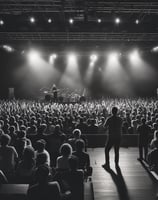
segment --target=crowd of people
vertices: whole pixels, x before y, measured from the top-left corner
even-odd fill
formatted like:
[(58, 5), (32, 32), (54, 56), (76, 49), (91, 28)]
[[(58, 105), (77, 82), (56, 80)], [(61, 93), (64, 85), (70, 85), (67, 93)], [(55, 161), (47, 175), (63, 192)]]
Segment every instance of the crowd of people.
[[(28, 193), (29, 199), (34, 199), (37, 194), (39, 195), (39, 200), (42, 195), (40, 188), (42, 187), (45, 195), (51, 195), (53, 190), (59, 200), (60, 198), (67, 199), (76, 194), (80, 200), (82, 192), (77, 191), (83, 191), (82, 183), (87, 177), (92, 175), (92, 168), (90, 162), (90, 158), (87, 152), (88, 143), (86, 135), (91, 134), (106, 134), (107, 130), (105, 126), (106, 120), (111, 114), (111, 110), (114, 106), (118, 108), (118, 114), (122, 119), (122, 134), (139, 134), (139, 159), (144, 159), (148, 162), (152, 170), (158, 170), (158, 164), (157, 158), (158, 152), (158, 101), (154, 99), (106, 99), (96, 101), (68, 104), (64, 103), (42, 102), (22, 100), (0, 101), (0, 182), (4, 183), (8, 182), (25, 183), (31, 184)], [(153, 136), (152, 141), (149, 141), (149, 135)], [(77, 188), (75, 186), (77, 182)]]

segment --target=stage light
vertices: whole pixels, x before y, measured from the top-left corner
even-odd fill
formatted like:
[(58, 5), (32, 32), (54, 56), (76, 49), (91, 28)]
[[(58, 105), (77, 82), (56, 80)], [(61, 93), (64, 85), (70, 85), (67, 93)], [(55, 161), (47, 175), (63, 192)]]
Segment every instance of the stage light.
[(68, 53), (68, 59), (69, 63), (73, 62), (71, 63), (76, 62), (76, 55), (74, 53), (70, 53), (69, 55)]
[(55, 59), (57, 58), (57, 54), (53, 53), (55, 54), (50, 55), (49, 62), (49, 63), (53, 64)]
[(38, 51), (32, 50), (27, 54), (27, 57), (30, 63), (36, 63), (38, 60), (39, 62), (40, 54)]
[(2, 20), (0, 20), (0, 24), (1, 26), (4, 25), (4, 21)]
[(3, 48), (4, 49), (8, 52), (13, 52), (14, 50), (11, 46), (7, 45), (4, 45), (2, 46)]
[(92, 61), (91, 61), (89, 66), (92, 67), (94, 66), (94, 62)]
[(52, 23), (52, 19), (50, 17), (48, 20), (48, 23)]
[(110, 60), (114, 60), (114, 61), (118, 59), (119, 57), (120, 55), (121, 57), (121, 53), (115, 52), (111, 52), (111, 54), (110, 52), (108, 56)]
[(153, 48), (152, 51), (153, 52), (158, 52), (158, 46), (157, 46)]
[(96, 21), (99, 23), (103, 22), (102, 21), (100, 18)]
[(31, 23), (35, 23), (35, 18), (34, 17), (30, 17), (30, 21)]
[(138, 62), (136, 61), (140, 60), (140, 55), (138, 51), (139, 50), (135, 50), (129, 54), (129, 58), (131, 62)]
[(121, 22), (120, 18), (116, 18), (115, 21), (116, 24), (119, 24)]
[(95, 54), (93, 54), (90, 56), (90, 60), (93, 62), (95, 62), (98, 58), (99, 57)]
[(137, 24), (139, 24), (139, 20), (137, 18), (135, 22)]
[(70, 25), (71, 24), (75, 23), (74, 22), (74, 21), (71, 17), (69, 20)]

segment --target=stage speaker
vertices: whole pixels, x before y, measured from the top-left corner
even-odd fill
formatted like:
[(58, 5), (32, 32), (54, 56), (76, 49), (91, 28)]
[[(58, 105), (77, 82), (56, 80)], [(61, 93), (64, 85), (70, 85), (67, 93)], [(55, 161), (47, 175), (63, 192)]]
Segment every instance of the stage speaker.
[(45, 94), (45, 101), (51, 101), (52, 99), (51, 95), (47, 94), (46, 96)]

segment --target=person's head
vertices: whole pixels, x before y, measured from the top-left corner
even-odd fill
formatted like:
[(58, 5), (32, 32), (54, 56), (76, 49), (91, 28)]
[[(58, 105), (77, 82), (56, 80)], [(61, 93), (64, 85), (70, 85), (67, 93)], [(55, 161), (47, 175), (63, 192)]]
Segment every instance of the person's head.
[(49, 167), (45, 165), (42, 165), (37, 168), (39, 169), (37, 169), (35, 174), (37, 182), (40, 184), (43, 184), (47, 182), (48, 181), (49, 171)]
[(13, 126), (9, 126), (11, 127), (9, 129), (10, 133), (15, 133), (15, 126), (11, 125)]
[(101, 120), (102, 124), (105, 123), (105, 117), (101, 117)]
[(142, 120), (142, 124), (145, 124), (146, 123), (146, 119), (144, 118), (142, 118), (141, 122)]
[(134, 127), (137, 127), (137, 121), (136, 120), (132, 120), (131, 124), (133, 128)]
[(112, 109), (112, 113), (115, 117), (117, 115), (118, 109), (117, 107), (113, 107)]
[(73, 131), (73, 135), (75, 139), (79, 139), (81, 137), (81, 133), (80, 129), (74, 129)]
[(55, 127), (54, 132), (59, 132), (60, 130), (60, 125), (58, 123)]
[(66, 143), (65, 143), (61, 145), (60, 150), (60, 154), (65, 157), (69, 157), (72, 153), (72, 148), (70, 144)]
[(75, 144), (75, 148), (77, 152), (82, 152), (84, 150), (85, 146), (85, 142), (81, 139), (77, 140)]
[(155, 140), (154, 143), (155, 148), (158, 149), (158, 140)]
[(47, 164), (47, 155), (45, 153), (41, 153), (37, 155), (36, 164), (36, 166), (45, 165)]
[(40, 132), (38, 133), (44, 133), (46, 131), (47, 125), (43, 123), (44, 124), (41, 124), (38, 131)]
[(25, 125), (21, 125), (20, 128), (21, 131), (26, 131), (27, 129)]
[(38, 152), (43, 152), (44, 148), (45, 150), (46, 141), (43, 139), (41, 139), (37, 141), (36, 144), (36, 148)]
[(31, 161), (35, 159), (35, 152), (33, 148), (29, 146), (30, 147), (26, 147), (24, 150), (23, 155), (23, 159), (28, 162), (29, 161)]
[(154, 139), (157, 140), (158, 140), (158, 133), (157, 129), (154, 133)]
[(71, 156), (68, 161), (69, 161), (69, 166), (71, 171), (76, 171), (78, 168), (78, 161), (77, 157), (73, 156)]
[(96, 120), (94, 119), (91, 120), (91, 125), (95, 125), (96, 124)]
[(6, 146), (10, 143), (11, 139), (11, 137), (7, 134), (3, 134), (1, 137), (1, 144), (2, 146)]
[(17, 132), (17, 137), (22, 139), (23, 138), (27, 137), (26, 136), (26, 131), (22, 130)]
[(37, 132), (37, 126), (36, 125), (32, 125), (31, 128), (33, 133)]

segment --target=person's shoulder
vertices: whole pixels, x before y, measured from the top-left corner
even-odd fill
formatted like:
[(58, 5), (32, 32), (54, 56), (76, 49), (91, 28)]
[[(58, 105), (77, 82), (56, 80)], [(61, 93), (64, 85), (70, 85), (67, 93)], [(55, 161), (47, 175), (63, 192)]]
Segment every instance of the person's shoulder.
[(14, 146), (7, 146), (7, 149), (11, 151), (16, 151)]
[(59, 160), (63, 159), (63, 156), (59, 156), (58, 158), (57, 156), (57, 161), (61, 161)]
[(47, 184), (51, 187), (59, 187), (59, 185), (57, 181), (52, 181)]
[(89, 157), (89, 154), (85, 152), (82, 152), (82, 153), (85, 157)]
[(45, 148), (44, 151), (45, 154), (49, 154), (49, 153)]

